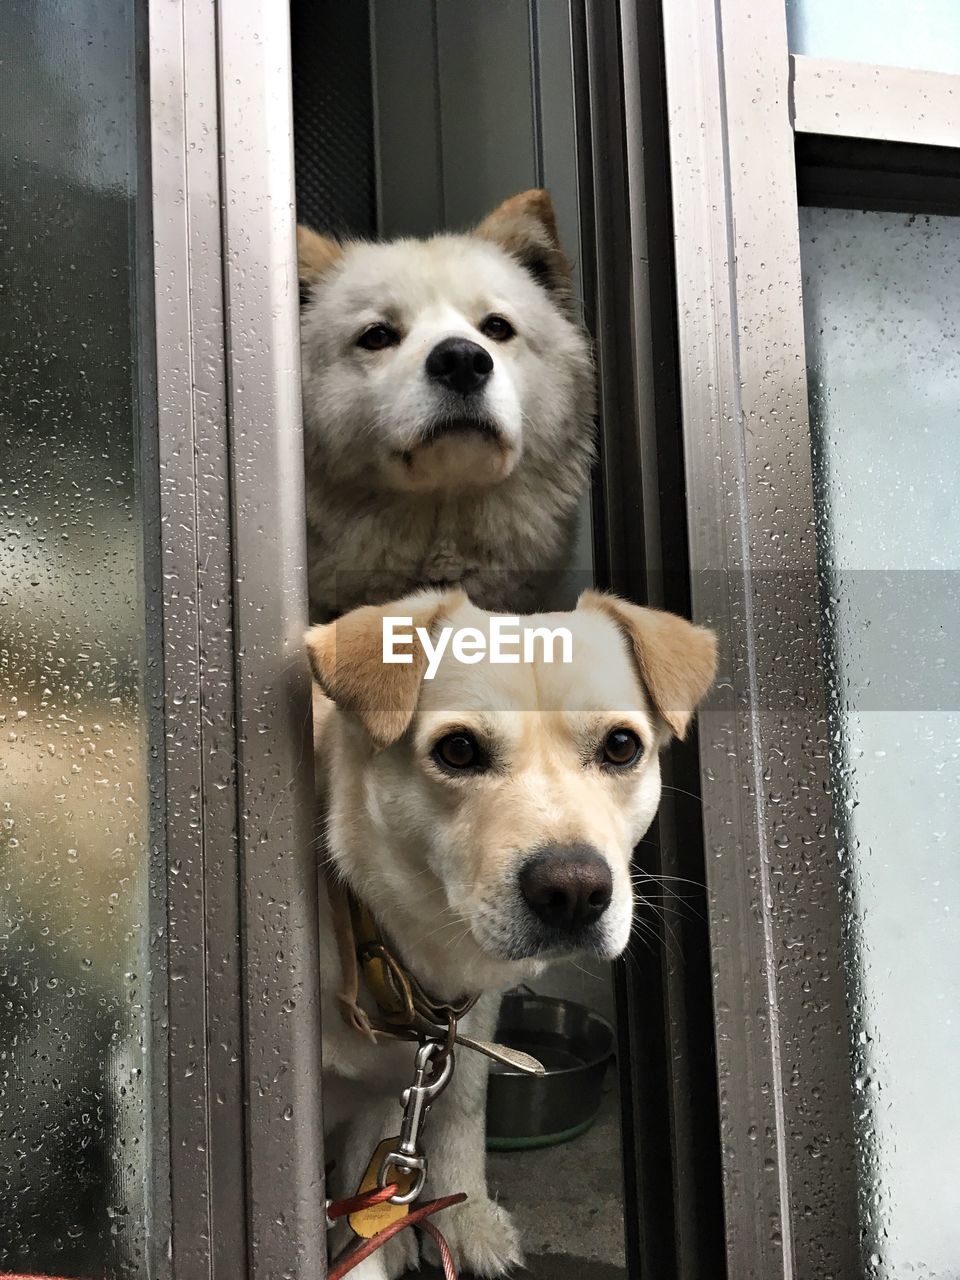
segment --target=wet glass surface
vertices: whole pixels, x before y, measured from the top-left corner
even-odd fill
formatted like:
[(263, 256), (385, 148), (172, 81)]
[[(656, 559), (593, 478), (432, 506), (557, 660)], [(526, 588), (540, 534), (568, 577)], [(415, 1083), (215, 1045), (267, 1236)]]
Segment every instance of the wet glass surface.
[(960, 6), (954, 0), (792, 0), (786, 0), (790, 52), (826, 59), (905, 67), (960, 74)]
[(957, 638), (960, 626), (960, 348), (956, 308), (960, 291), (960, 219), (839, 210), (801, 209), (805, 314), (828, 657), (834, 803), (841, 862), (863, 1273), (876, 1280), (953, 1280), (960, 1266), (960, 1224), (956, 1212), (960, 1167), (960, 1097), (955, 1086), (960, 1034), (960, 703)]
[(147, 1155), (146, 1096), (148, 757), (144, 691), (145, 612), (138, 441), (140, 433), (135, 282), (136, 122), (135, 7), (126, 0), (6, 0), (0, 9), (0, 187), (3, 191), (0, 334), (0, 1270), (91, 1277), (143, 1276)]

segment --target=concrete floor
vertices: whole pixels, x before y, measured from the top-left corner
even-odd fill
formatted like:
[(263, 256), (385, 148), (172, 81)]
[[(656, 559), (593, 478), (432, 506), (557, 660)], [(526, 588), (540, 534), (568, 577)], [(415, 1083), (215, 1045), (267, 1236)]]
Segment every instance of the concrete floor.
[[(537, 1151), (490, 1154), (488, 1165), (491, 1191), (500, 1198), (521, 1229), (528, 1265), (516, 1280), (625, 1280), (619, 1111), (614, 1068), (608, 1073), (603, 1105), (597, 1121), (587, 1133), (567, 1144)], [(405, 1280), (433, 1280), (440, 1272), (428, 1270), (409, 1273)], [(442, 1231), (442, 1214), (437, 1222)]]

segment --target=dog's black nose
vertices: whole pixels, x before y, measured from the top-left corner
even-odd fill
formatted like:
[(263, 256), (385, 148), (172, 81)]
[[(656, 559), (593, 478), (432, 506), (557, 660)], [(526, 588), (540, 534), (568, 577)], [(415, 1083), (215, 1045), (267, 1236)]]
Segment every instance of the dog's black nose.
[(493, 360), (489, 352), (479, 345), (467, 339), (452, 337), (441, 341), (431, 350), (426, 360), (426, 372), (430, 378), (465, 396), (479, 390), (487, 380), (493, 369)]
[(520, 889), (528, 905), (543, 923), (554, 929), (575, 932), (597, 921), (610, 905), (613, 892), (612, 877), (609, 865), (601, 855), (587, 846), (548, 847), (533, 855), (522, 867), (519, 874)]

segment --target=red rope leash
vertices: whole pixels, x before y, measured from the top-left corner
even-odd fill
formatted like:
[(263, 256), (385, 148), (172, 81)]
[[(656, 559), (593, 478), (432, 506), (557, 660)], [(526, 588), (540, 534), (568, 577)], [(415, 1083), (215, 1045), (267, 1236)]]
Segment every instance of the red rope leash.
[[(394, 1236), (408, 1227), (420, 1227), (430, 1235), (438, 1247), (445, 1280), (458, 1280), (458, 1274), (451, 1250), (437, 1227), (428, 1219), (437, 1212), (466, 1200), (466, 1194), (460, 1193), (429, 1201), (411, 1210), (409, 1214), (369, 1239), (359, 1241), (340, 1254), (328, 1272), (328, 1280), (340, 1280)], [(388, 1198), (383, 1191), (394, 1192), (387, 1188), (380, 1191), (353, 1197), (351, 1201), (362, 1201), (356, 1208), (367, 1207)], [(330, 1217), (343, 1216), (334, 1212), (337, 1207), (351, 1202), (342, 1201), (329, 1205), (327, 1212)]]
[[(327, 1217), (332, 1220), (350, 1215), (359, 1210), (372, 1207), (388, 1200), (400, 1190), (398, 1184), (392, 1183), (384, 1187), (372, 1192), (361, 1193), (349, 1198), (328, 1202), (326, 1210)], [(0, 1275), (0, 1280), (5, 1279)]]
[(439, 1230), (433, 1222), (425, 1218), (420, 1222), (420, 1227), (431, 1236), (437, 1246), (444, 1273), (445, 1280), (457, 1280), (458, 1274), (455, 1262), (448, 1244)]
[[(466, 1200), (466, 1195), (461, 1193), (426, 1202), (370, 1239), (360, 1241), (346, 1250), (337, 1258), (328, 1274), (328, 1280), (340, 1280), (395, 1235), (409, 1227), (419, 1227), (433, 1239), (438, 1249), (445, 1280), (459, 1280), (456, 1264), (449, 1246), (442, 1234), (430, 1219), (437, 1212)], [(326, 1213), (331, 1220), (347, 1216), (360, 1209), (371, 1207), (387, 1200), (398, 1191), (397, 1184), (390, 1184), (384, 1188), (328, 1203)], [(64, 1280), (59, 1277), (0, 1272), (0, 1280)]]

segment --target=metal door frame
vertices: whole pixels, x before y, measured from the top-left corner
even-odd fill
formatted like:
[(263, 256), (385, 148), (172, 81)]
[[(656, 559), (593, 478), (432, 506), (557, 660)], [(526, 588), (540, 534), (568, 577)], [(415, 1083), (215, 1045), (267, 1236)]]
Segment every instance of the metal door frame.
[(158, 994), (159, 1018), (167, 1018), (171, 1225), (170, 1264), (178, 1279), (325, 1275), (325, 1231), (319, 1067), (316, 877), (313, 855), (309, 680), (301, 649), (307, 619), (288, 14), (265, 0), (228, 5), (218, 0), (149, 0), (148, 25), (154, 292), (159, 459), (166, 798), (167, 988)]
[[(677, 335), (662, 33), (657, 2), (581, 0), (572, 6), (581, 182), (581, 271), (588, 322), (598, 344), (600, 454), (593, 501), (597, 583), (641, 602), (690, 615), (690, 572), (677, 372)], [(621, 1018), (618, 1027), (629, 1275), (669, 1280), (713, 1280), (725, 1277), (710, 975), (695, 731), (662, 757), (664, 790), (656, 822), (634, 856), (648, 875), (680, 876), (684, 898), (677, 913), (644, 912), (645, 929), (659, 940), (651, 948), (640, 937), (615, 972)]]
[(695, 617), (716, 625), (722, 638), (719, 693), (699, 719), (719, 1070), (728, 1268), (740, 1280), (817, 1280), (860, 1274), (852, 1084), (835, 825), (830, 801), (829, 738), (821, 651), (818, 567), (804, 340), (795, 149), (816, 159), (815, 182), (828, 203), (866, 203), (882, 186), (876, 174), (895, 174), (899, 196), (921, 167), (897, 175), (897, 142), (922, 146), (942, 181), (933, 199), (956, 200), (956, 153), (948, 167), (931, 148), (960, 147), (960, 77), (789, 55), (785, 0), (660, 0), (665, 42), (683, 416)]
[[(799, 131), (957, 147), (957, 77), (852, 68), (788, 54), (783, 0), (570, 0), (583, 21), (580, 53), (593, 72), (588, 91), (595, 178), (580, 213), (596, 230), (595, 299), (609, 417), (619, 408), (636, 427), (619, 442), (639, 461), (642, 502), (633, 503), (608, 452), (612, 557), (641, 546), (645, 599), (664, 594), (663, 418), (673, 412), (653, 346), (664, 293), (661, 265), (648, 262), (649, 217), (667, 226), (649, 180), (661, 145), (669, 180), (676, 266), (676, 327), (694, 613), (721, 630), (721, 684), (700, 728), (729, 1269), (740, 1280), (853, 1274), (856, 1212), (848, 1082), (831, 1069), (847, 1036), (818, 633), (817, 569), (803, 339), (794, 140)], [(263, 0), (150, 0), (148, 41), (162, 600), (168, 978), (159, 1020), (169, 1019), (168, 1107), (174, 1273), (181, 1277), (323, 1275), (325, 1263), (319, 1063), (319, 1019), (308, 680), (299, 649), (306, 618), (288, 12)], [(663, 38), (667, 139), (647, 79), (653, 25)], [(675, 1108), (668, 1128), (675, 1166), (691, 1148)], [(675, 1204), (674, 1238), (696, 1224), (691, 1202)], [(625, 195), (626, 225), (602, 186), (609, 179)], [(679, 991), (665, 969), (658, 976), (668, 1009)], [(806, 1016), (811, 985), (822, 1009), (813, 1027)], [(615, 279), (622, 254), (631, 271)]]

